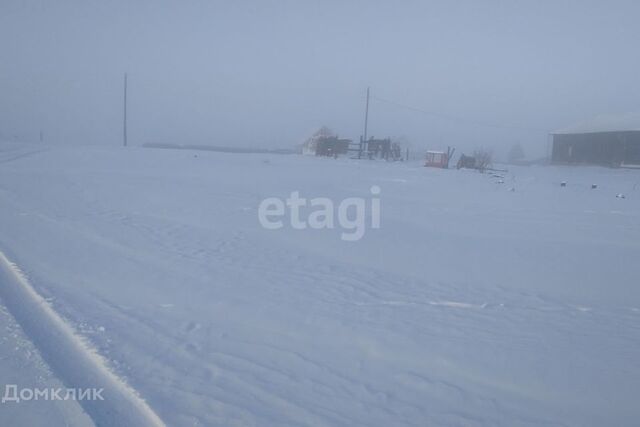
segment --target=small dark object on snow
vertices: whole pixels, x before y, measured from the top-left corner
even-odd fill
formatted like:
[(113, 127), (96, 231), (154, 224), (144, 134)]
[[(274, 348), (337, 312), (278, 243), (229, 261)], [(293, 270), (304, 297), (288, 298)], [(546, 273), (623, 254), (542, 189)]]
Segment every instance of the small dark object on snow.
[(617, 194), (616, 197), (617, 198), (625, 199), (625, 195), (621, 193), (619, 194)]
[(561, 187), (566, 187), (567, 183), (564, 181), (563, 180), (560, 184)]
[(457, 164), (457, 169), (465, 168), (472, 169), (476, 169), (476, 161), (475, 157), (464, 155), (466, 154), (461, 154)]
[(596, 184), (592, 184), (591, 187), (591, 189), (597, 189), (598, 185)]

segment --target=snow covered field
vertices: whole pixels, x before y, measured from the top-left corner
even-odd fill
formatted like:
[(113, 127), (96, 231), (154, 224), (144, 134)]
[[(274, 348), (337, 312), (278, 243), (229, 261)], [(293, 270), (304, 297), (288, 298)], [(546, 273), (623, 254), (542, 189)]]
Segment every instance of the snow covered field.
[[(106, 359), (112, 371), (133, 387), (168, 426), (281, 426), (570, 425), (574, 426), (637, 425), (640, 414), (640, 261), (640, 171), (584, 167), (510, 167), (504, 178), (469, 171), (427, 169), (415, 164), (135, 148), (46, 147), (4, 143), (0, 145), (0, 250), (23, 270), (38, 293)], [(340, 239), (341, 230), (297, 230), (287, 225), (279, 230), (265, 230), (258, 221), (258, 207), (265, 197), (286, 198), (295, 190), (303, 197), (328, 197), (337, 204), (348, 196), (370, 199), (373, 184), (381, 187), (381, 228), (367, 230), (361, 241), (349, 242)], [(0, 298), (0, 385), (74, 384), (67, 372), (51, 372), (43, 360), (54, 366), (46, 344), (24, 334), (10, 314), (20, 309)], [(0, 405), (0, 425), (27, 425), (45, 419), (58, 425), (85, 425), (89, 422), (75, 402), (8, 402)], [(111, 420), (93, 419), (100, 426)]]

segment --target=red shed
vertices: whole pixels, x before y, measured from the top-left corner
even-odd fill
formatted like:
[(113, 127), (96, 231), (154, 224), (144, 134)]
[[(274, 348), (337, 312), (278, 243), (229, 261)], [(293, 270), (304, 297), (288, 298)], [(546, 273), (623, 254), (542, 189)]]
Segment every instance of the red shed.
[(427, 151), (425, 162), (425, 167), (447, 168), (448, 164), (448, 153), (441, 151)]

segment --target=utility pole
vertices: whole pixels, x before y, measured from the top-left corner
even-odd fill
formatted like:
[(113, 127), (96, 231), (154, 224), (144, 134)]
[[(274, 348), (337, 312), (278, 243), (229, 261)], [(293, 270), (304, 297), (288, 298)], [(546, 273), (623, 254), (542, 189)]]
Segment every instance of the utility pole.
[(370, 92), (370, 88), (368, 87), (367, 86), (366, 105), (365, 113), (364, 130), (363, 137), (360, 144), (359, 154), (359, 158), (361, 158), (365, 145), (366, 147), (367, 141), (368, 119), (369, 104)]
[(364, 131), (364, 137), (365, 143), (367, 139), (368, 121), (369, 104), (370, 94), (370, 89), (371, 88), (367, 87), (366, 106), (365, 114)]
[(127, 81), (128, 77), (126, 72), (124, 75), (124, 106), (123, 127), (123, 144), (126, 148), (127, 144)]

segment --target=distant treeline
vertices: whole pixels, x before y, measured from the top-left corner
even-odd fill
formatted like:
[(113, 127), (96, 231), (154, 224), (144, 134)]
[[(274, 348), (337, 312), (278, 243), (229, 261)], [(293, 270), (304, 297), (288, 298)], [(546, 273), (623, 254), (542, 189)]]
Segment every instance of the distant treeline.
[(185, 145), (165, 143), (147, 143), (142, 146), (148, 148), (174, 149), (197, 150), (233, 153), (242, 153), (247, 154), (251, 153), (260, 154), (294, 154), (298, 152), (292, 149), (268, 149), (258, 148), (236, 147), (213, 146), (209, 145), (195, 145), (189, 144)]

